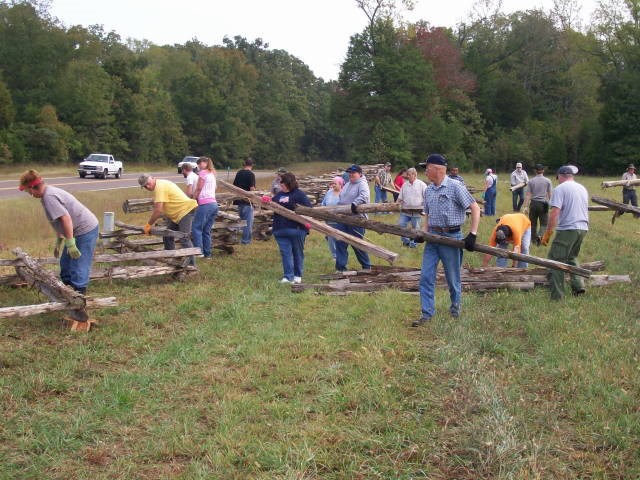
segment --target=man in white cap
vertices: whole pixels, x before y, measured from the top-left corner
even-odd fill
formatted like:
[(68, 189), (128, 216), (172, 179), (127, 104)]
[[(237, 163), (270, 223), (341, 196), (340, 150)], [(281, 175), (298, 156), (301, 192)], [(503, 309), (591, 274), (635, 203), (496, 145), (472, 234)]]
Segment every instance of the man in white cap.
[(523, 184), (522, 186), (516, 189), (512, 190), (512, 204), (514, 212), (519, 212), (524, 202), (525, 195), (524, 190), (529, 180), (528, 176), (526, 172), (523, 168), (522, 163), (518, 162), (514, 171), (511, 173), (510, 182), (511, 187)]
[[(542, 245), (547, 246), (555, 228), (556, 232), (548, 255), (549, 259), (577, 266), (577, 257), (580, 251), (581, 245), (587, 233), (589, 225), (588, 210), (588, 192), (584, 186), (574, 181), (574, 175), (577, 170), (575, 166), (567, 165), (559, 168), (557, 175), (559, 185), (554, 189), (550, 204), (549, 223), (541, 241)], [(552, 300), (561, 300), (564, 296), (564, 281), (565, 271), (553, 269), (547, 273)], [(574, 295), (580, 295), (585, 293), (584, 281), (581, 277), (572, 274), (570, 278), (571, 289)]]

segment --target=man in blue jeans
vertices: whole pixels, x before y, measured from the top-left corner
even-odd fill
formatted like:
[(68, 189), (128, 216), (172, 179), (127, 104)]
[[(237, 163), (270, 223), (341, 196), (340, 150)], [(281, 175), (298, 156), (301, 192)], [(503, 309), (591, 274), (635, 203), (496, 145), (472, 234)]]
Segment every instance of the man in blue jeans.
[[(370, 203), (370, 193), (368, 183), (366, 179), (362, 174), (362, 168), (358, 165), (352, 165), (345, 170), (349, 176), (349, 180), (342, 189), (339, 196), (339, 205), (351, 205), (351, 210), (353, 215), (360, 215), (366, 218), (366, 214), (359, 214), (356, 207), (363, 204)], [(348, 256), (348, 243), (338, 240), (336, 242), (336, 270), (340, 272), (347, 270)], [(336, 228), (343, 232), (360, 238), (364, 238), (365, 228), (338, 223)], [(361, 266), (363, 271), (370, 271), (371, 265), (368, 253), (354, 247), (353, 248), (356, 257)]]
[[(240, 219), (246, 221), (246, 225), (243, 229), (241, 244), (247, 244), (251, 243), (254, 217), (254, 212), (252, 204), (248, 200), (242, 199), (238, 199), (233, 202), (238, 208)], [(233, 183), (233, 185), (241, 188), (247, 191), (252, 191), (256, 190), (256, 180), (255, 175), (252, 171), (254, 164), (254, 160), (249, 156), (244, 162), (244, 167), (236, 173)]]
[(98, 221), (94, 214), (71, 194), (57, 187), (46, 185), (43, 179), (36, 170), (29, 170), (21, 175), (19, 189), (28, 193), (35, 198), (39, 198), (45, 211), (46, 216), (57, 234), (56, 243), (54, 249), (54, 256), (60, 258), (60, 276), (62, 283), (85, 295), (89, 281), (94, 252), (98, 235)]
[[(470, 232), (464, 240), (465, 248), (470, 251), (474, 250), (480, 215), (480, 210), (475, 200), (462, 183), (447, 177), (446, 172), (447, 163), (445, 157), (439, 154), (430, 154), (426, 162), (426, 174), (431, 183), (426, 189), (425, 196), (424, 211), (426, 215), (425, 230), (430, 233), (462, 241), (462, 225), (466, 218), (465, 213), (468, 208), (471, 212), (471, 221)], [(449, 310), (454, 319), (460, 316), (462, 287), (461, 281), (462, 249), (437, 243), (430, 242), (425, 245), (419, 286), (421, 305), (421, 317), (412, 323), (412, 327), (418, 327), (431, 319), (435, 313), (435, 292), (438, 262), (442, 261), (449, 290), (451, 303)]]

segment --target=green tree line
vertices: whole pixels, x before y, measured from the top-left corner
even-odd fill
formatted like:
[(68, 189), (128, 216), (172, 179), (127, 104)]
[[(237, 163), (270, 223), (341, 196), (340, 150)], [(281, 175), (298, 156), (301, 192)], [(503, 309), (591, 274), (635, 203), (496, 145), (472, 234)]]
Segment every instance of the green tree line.
[[(590, 26), (578, 28), (573, 13), (576, 0), (556, 0), (550, 12), (535, 9), (504, 15), (491, 0), (480, 0), (474, 15), (454, 28), (432, 27), (426, 20), (413, 24), (399, 22), (395, 2), (388, 0), (354, 0), (369, 20), (365, 30), (352, 36), (338, 80), (327, 82), (314, 76), (306, 64), (283, 50), (273, 50), (261, 39), (225, 38), (222, 45), (207, 46), (195, 39), (183, 45), (159, 46), (146, 41), (122, 41), (116, 32), (105, 32), (101, 26), (64, 26), (49, 14), (46, 2), (0, 0), (0, 164), (73, 163), (92, 151), (108, 151), (124, 161), (174, 163), (186, 154), (211, 155), (219, 166), (237, 166), (245, 156), (253, 156), (262, 166), (321, 159), (349, 162), (392, 162), (398, 166), (414, 165), (432, 151), (443, 152), (464, 170), (478, 170), (488, 167), (510, 171), (516, 161), (553, 167), (570, 162), (592, 173), (614, 172), (639, 159), (640, 69), (640, 0), (602, 1)], [(410, 0), (397, 2), (411, 9)]]

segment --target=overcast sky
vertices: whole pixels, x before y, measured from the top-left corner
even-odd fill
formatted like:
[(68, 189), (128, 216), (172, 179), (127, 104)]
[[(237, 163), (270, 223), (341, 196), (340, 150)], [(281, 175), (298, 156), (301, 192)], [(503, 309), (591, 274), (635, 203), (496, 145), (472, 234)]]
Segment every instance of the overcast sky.
[[(79, 24), (85, 26), (101, 24), (107, 32), (113, 30), (123, 38), (146, 39), (156, 44), (182, 44), (194, 38), (207, 45), (221, 45), (224, 37), (243, 36), (250, 41), (260, 37), (273, 49), (282, 49), (297, 57), (310, 67), (314, 74), (327, 80), (336, 79), (348, 48), (350, 36), (363, 30), (367, 18), (356, 6), (355, 0), (179, 0), (52, 0), (51, 14), (68, 27)], [(433, 26), (453, 26), (469, 17), (475, 0), (416, 0), (416, 9), (404, 15), (408, 21), (425, 20)], [(507, 13), (535, 8), (549, 9), (554, 0), (503, 0), (503, 10)], [(581, 18), (589, 19), (597, 0), (582, 0)]]

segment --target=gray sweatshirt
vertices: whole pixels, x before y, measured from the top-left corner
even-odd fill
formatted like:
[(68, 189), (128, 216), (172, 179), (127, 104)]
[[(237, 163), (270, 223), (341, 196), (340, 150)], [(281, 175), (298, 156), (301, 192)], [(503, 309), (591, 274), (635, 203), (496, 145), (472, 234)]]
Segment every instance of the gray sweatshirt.
[(339, 205), (349, 205), (353, 203), (358, 205), (370, 203), (370, 192), (368, 183), (365, 177), (361, 176), (359, 180), (354, 183), (348, 181), (339, 194)]

